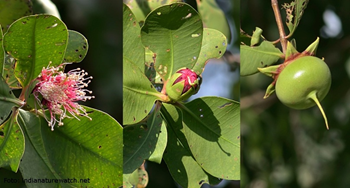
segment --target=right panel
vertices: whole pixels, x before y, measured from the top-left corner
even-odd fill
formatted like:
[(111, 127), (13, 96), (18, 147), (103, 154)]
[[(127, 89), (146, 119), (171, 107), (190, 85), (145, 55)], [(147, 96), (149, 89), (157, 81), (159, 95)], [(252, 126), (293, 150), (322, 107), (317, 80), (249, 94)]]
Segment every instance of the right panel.
[(242, 148), (241, 187), (350, 187), (350, 182), (347, 178), (350, 172), (348, 159), (350, 152), (347, 147), (350, 142), (350, 138), (345, 135), (349, 132), (350, 98), (350, 53), (350, 28), (347, 22), (350, 17), (350, 13), (346, 10), (350, 5), (350, 1), (336, 1), (278, 0), (265, 1), (253, 0), (241, 1), (241, 124)]

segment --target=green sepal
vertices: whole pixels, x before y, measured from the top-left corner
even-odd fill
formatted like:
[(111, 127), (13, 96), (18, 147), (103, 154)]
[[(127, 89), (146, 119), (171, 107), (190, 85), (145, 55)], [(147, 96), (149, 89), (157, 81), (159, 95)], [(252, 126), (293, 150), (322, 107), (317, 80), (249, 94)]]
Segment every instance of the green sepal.
[(297, 48), (296, 40), (295, 39), (291, 39), (289, 42), (293, 45), (296, 50)]
[(288, 41), (287, 44), (287, 48), (285, 58), (285, 60), (287, 60), (292, 57), (294, 57), (299, 54), (300, 54), (296, 49), (294, 45), (292, 44), (296, 42), (294, 42), (292, 43)]
[(319, 41), (319, 37), (317, 37), (317, 38), (313, 43), (309, 45), (305, 51), (303, 53), (313, 56), (315, 55), (318, 47)]
[(260, 72), (270, 77), (275, 77), (273, 76), (277, 73), (277, 69), (278, 69), (280, 65), (273, 65), (275, 66), (270, 66), (262, 68), (257, 68)]
[(268, 98), (271, 94), (275, 92), (275, 82), (272, 83), (267, 87), (266, 92), (264, 98), (264, 99)]

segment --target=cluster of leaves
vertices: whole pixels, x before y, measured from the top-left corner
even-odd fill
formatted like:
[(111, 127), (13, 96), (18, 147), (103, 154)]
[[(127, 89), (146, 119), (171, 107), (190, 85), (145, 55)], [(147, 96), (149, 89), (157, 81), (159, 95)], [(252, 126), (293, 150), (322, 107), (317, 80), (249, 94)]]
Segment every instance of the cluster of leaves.
[[(164, 160), (174, 180), (183, 187), (199, 187), (204, 183), (215, 185), (222, 179), (235, 180), (240, 180), (240, 114), (239, 103), (228, 99), (217, 97), (202, 97), (186, 103), (179, 102), (172, 104), (167, 103), (165, 90), (163, 85), (179, 68), (186, 67), (191, 69), (199, 75), (201, 74), (207, 61), (212, 58), (220, 58), (226, 50), (227, 40), (224, 34), (217, 30), (203, 27), (203, 21), (199, 13), (188, 4), (176, 1), (167, 1), (161, 3), (157, 1), (127, 1), (123, 6), (123, 123), (124, 151), (123, 149), (124, 187), (139, 186), (146, 186), (148, 177), (143, 166), (144, 161), (147, 160), (159, 163)], [(210, 10), (202, 7), (198, 10)]]
[[(55, 127), (55, 131), (51, 131), (45, 119), (37, 114), (37, 106), (31, 93), (35, 85), (33, 84), (43, 68), (50, 66), (57, 66), (63, 63), (77, 63), (83, 60), (88, 50), (88, 43), (85, 37), (76, 31), (68, 30), (65, 24), (57, 17), (46, 14), (33, 15), (32, 1), (0, 0), (0, 7), (1, 11), (0, 18), (1, 29), (0, 34), (0, 108), (0, 167), (9, 169), (15, 172), (21, 171), (23, 179), (58, 179), (51, 182), (26, 182), (27, 187), (118, 187), (122, 185), (122, 148), (122, 128), (118, 122), (106, 113), (88, 107), (84, 107), (93, 121), (82, 117), (80, 121), (76, 119), (63, 119), (64, 127)], [(85, 183), (79, 183), (80, 179), (90, 179)], [(74, 178), (79, 182), (64, 182)], [(19, 97), (15, 95), (18, 91)]]

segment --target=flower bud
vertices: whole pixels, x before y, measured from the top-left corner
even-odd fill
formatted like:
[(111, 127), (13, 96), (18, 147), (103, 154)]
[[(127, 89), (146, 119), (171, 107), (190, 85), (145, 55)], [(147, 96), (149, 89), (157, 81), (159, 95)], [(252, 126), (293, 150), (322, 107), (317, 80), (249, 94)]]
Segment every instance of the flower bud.
[(170, 99), (170, 100), (174, 102), (186, 100), (187, 99), (192, 95), (197, 93), (200, 87), (201, 81), (201, 77), (196, 74), (195, 72), (190, 69), (186, 68), (181, 68), (174, 74), (171, 77), (168, 81), (166, 85), (166, 92)]

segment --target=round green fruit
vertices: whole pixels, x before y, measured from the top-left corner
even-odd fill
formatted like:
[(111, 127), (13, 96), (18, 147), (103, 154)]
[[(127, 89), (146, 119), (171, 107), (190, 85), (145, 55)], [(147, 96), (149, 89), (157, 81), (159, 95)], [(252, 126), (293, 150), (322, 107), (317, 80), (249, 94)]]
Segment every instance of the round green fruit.
[(279, 74), (277, 79), (275, 88), (277, 96), (282, 103), (291, 108), (298, 109), (305, 109), (317, 105), (321, 112), (325, 120), (326, 125), (327, 129), (329, 128), (327, 119), (320, 102), (327, 94), (330, 88), (331, 84), (331, 74), (329, 69), (326, 63), (322, 60), (316, 57), (312, 56), (304, 56), (297, 59), (287, 65)]
[(304, 109), (309, 108), (317, 104), (316, 103), (312, 96), (317, 96), (318, 101), (321, 101), (327, 94), (330, 88), (331, 84), (331, 74), (329, 69), (326, 63), (322, 60), (316, 57), (312, 56), (303, 56), (305, 57), (298, 58), (289, 64), (282, 70), (277, 79), (276, 86), (276, 92), (277, 96), (282, 103), (289, 107), (296, 109)]

